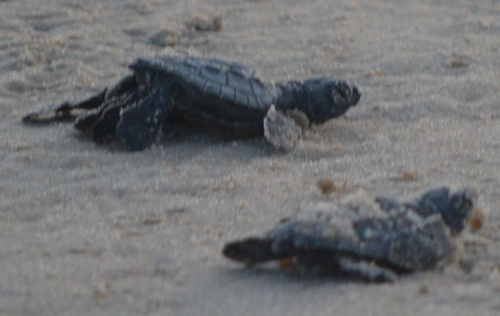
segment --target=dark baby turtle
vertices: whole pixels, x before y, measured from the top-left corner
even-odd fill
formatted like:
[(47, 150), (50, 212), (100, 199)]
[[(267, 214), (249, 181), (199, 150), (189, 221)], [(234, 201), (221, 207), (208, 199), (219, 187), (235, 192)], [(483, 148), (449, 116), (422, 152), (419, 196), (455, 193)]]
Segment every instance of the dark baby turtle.
[(398, 274), (436, 268), (455, 258), (456, 248), (454, 239), (466, 226), (473, 212), (477, 197), (475, 191), (469, 188), (453, 191), (446, 187), (431, 189), (414, 200), (402, 203), (385, 197), (378, 197), (374, 201), (366, 198), (353, 197), (341, 204), (321, 203), (304, 213), (282, 222), (262, 237), (253, 237), (229, 243), (223, 248), (223, 254), (233, 260), (251, 265), (277, 260), (291, 260), (303, 269), (333, 273), (346, 272), (370, 281), (395, 281)]
[[(214, 59), (204, 59), (189, 55), (165, 54), (149, 58), (140, 58), (130, 65), (131, 73), (114, 86), (86, 99), (73, 103), (68, 102), (26, 115), (23, 122), (39, 122), (70, 119), (77, 116), (75, 126), (78, 130), (89, 132), (95, 142), (102, 142), (110, 136), (115, 135), (124, 142), (128, 150), (141, 150), (156, 141), (162, 127), (167, 128), (170, 123), (180, 120), (193, 124), (222, 130), (229, 135), (242, 136), (266, 136), (275, 146), (289, 149), (294, 145), (282, 144), (280, 138), (295, 137), (293, 129), (290, 133), (288, 125), (293, 126), (292, 119), (285, 115), (290, 110), (298, 110), (304, 113), (310, 123), (320, 124), (332, 118), (342, 115), (352, 106), (356, 105), (361, 97), (357, 87), (347, 82), (326, 78), (315, 78), (302, 81), (292, 81), (285, 83), (267, 83), (262, 81), (250, 70), (241, 65)], [(278, 139), (272, 138), (283, 130), (292, 136), (277, 135)], [(275, 109), (272, 118), (265, 118), (271, 108)], [(281, 124), (278, 128), (272, 124)]]

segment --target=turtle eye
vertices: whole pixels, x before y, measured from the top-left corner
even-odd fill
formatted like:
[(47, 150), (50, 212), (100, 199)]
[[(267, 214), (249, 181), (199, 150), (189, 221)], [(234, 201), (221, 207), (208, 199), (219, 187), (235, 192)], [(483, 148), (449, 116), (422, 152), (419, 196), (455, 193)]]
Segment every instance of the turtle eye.
[(348, 85), (342, 82), (337, 85), (336, 92), (337, 93), (344, 99), (348, 100), (350, 97), (350, 89)]

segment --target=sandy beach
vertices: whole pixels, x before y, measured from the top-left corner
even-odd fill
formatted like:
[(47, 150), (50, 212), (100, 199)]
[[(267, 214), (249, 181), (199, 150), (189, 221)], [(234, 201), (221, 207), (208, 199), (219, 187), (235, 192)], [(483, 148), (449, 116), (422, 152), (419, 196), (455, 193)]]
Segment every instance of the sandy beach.
[[(500, 315), (500, 1), (435, 0), (403, 1), (377, 0), (301, 1), (269, 0), (228, 1), (114, 0), (0, 0), (0, 277), (0, 315), (486, 315)], [(228, 139), (200, 131), (166, 133), (160, 142), (144, 151), (129, 153), (117, 141), (98, 146), (66, 122), (34, 127), (20, 123), (24, 114), (52, 103), (84, 97), (114, 83), (129, 71), (127, 65), (140, 56), (154, 56), (166, 47), (240, 63), (257, 70), (262, 79), (276, 81), (327, 75), (356, 82), (363, 94), (360, 103), (343, 117), (309, 129), (296, 149), (287, 153), (277, 153), (262, 139)], [(293, 216), (306, 204), (338, 199), (361, 189), (371, 196), (382, 195), (404, 200), (438, 185), (471, 186), (479, 193), (479, 208), (488, 216), (481, 230), (467, 231), (459, 238), (463, 248), (462, 258), (440, 270), (404, 275), (395, 283), (370, 284), (341, 277), (329, 278), (272, 269), (246, 269), (224, 258), (220, 252), (226, 242), (268, 231), (283, 217)], [(345, 188), (325, 196), (315, 182), (326, 176)]]

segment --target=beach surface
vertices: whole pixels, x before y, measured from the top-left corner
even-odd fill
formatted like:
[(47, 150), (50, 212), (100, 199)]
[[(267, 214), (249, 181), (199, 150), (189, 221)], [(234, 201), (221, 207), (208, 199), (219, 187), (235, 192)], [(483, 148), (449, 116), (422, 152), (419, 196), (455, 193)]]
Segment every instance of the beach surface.
[[(452, 0), (400, 1), (380, 0), (248, 1), (96, 0), (0, 0), (0, 315), (480, 315), (500, 315), (500, 1)], [(21, 123), (22, 116), (33, 110), (57, 102), (88, 96), (114, 83), (129, 72), (127, 65), (140, 56), (152, 56), (167, 48), (245, 64), (270, 81), (330, 76), (356, 82), (363, 94), (360, 103), (343, 117), (309, 129), (296, 149), (288, 153), (277, 153), (262, 139), (229, 139), (198, 130), (166, 132), (160, 142), (144, 151), (129, 153), (117, 141), (98, 146), (66, 122), (33, 127)], [(244, 268), (222, 257), (224, 243), (264, 232), (310, 203), (338, 200), (361, 189), (371, 196), (383, 195), (403, 200), (440, 185), (474, 187), (479, 196), (478, 206), (487, 217), (482, 229), (466, 231), (458, 240), (463, 245), (462, 258), (440, 270), (404, 275), (395, 283), (370, 284), (342, 277), (328, 278), (276, 269)], [(315, 184), (324, 177), (332, 179), (340, 189), (325, 196)]]

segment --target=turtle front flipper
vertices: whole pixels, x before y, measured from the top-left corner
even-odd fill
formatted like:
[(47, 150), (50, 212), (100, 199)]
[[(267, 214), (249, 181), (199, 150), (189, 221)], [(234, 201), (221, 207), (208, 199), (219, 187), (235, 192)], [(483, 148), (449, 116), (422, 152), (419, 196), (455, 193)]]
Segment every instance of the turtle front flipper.
[(272, 104), (264, 119), (264, 135), (266, 139), (275, 149), (286, 152), (295, 148), (302, 134), (302, 128), (296, 123), (292, 117), (281, 111), (277, 110)]
[(172, 110), (174, 106), (174, 101), (163, 88), (157, 88), (152, 93), (138, 101), (137, 105), (132, 105), (130, 108), (122, 110), (119, 121), (116, 127), (116, 135), (122, 140), (129, 151), (137, 151), (143, 149), (157, 140), (160, 129), (166, 117)]
[(358, 260), (346, 256), (338, 258), (338, 263), (342, 270), (351, 274), (356, 275), (367, 281), (372, 282), (395, 282), (398, 278), (398, 274), (389, 268), (383, 266), (378, 264), (374, 261), (370, 261)]

